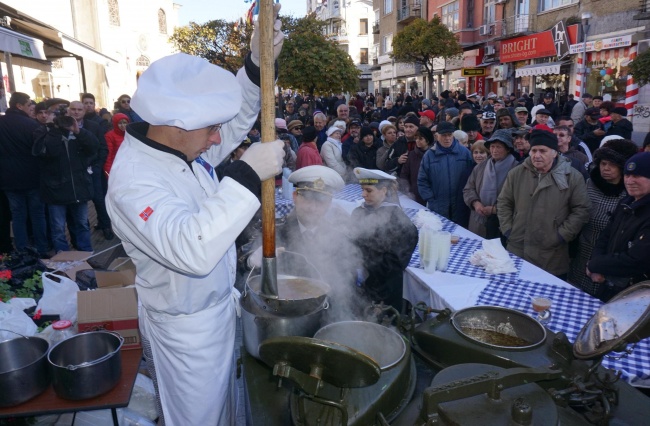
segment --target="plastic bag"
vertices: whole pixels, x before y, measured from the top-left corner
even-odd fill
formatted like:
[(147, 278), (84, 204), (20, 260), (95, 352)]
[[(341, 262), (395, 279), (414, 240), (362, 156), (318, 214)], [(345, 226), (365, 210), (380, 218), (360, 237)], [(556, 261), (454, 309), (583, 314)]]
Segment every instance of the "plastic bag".
[(73, 281), (66, 277), (52, 274), (45, 271), (42, 275), (42, 280), (44, 293), (36, 308), (37, 312), (40, 310), (42, 315), (59, 315), (61, 319), (71, 320), (74, 324), (77, 318), (77, 293), (79, 289), (78, 285)]
[[(10, 304), (0, 302), (0, 341), (12, 339), (20, 336), (18, 334), (25, 336), (32, 336), (36, 334), (37, 330), (37, 326), (29, 316), (18, 306), (13, 306)], [(16, 333), (13, 333), (3, 330), (9, 330)]]

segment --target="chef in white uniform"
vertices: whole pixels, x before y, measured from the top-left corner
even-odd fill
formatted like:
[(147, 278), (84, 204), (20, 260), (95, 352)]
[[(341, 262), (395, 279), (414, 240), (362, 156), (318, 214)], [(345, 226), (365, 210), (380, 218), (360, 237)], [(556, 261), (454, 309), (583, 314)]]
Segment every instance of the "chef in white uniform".
[[(283, 141), (253, 144), (240, 159), (226, 168), (224, 178), (219, 182), (211, 165), (217, 165), (238, 146), (252, 126), (260, 109), (259, 68), (259, 33), (256, 29), (244, 66), (236, 76), (202, 59), (184, 54), (171, 55), (154, 62), (141, 76), (130, 106), (146, 121), (130, 126), (113, 163), (106, 202), (114, 229), (137, 268), (136, 288), (139, 300), (139, 324), (148, 365), (155, 380), (161, 423), (169, 425), (233, 425), (236, 417), (234, 361), (237, 296), (234, 286), (236, 265), (235, 239), (260, 207), (261, 180), (269, 179), (282, 171)], [(279, 20), (275, 20), (274, 57), (279, 55), (283, 40)]]

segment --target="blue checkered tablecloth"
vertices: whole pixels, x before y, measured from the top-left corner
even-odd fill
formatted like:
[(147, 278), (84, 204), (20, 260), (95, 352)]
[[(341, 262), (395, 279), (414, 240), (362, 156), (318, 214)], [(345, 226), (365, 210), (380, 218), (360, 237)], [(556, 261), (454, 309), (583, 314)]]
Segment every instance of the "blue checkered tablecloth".
[[(579, 332), (602, 304), (602, 302), (575, 288), (566, 288), (553, 285), (521, 280), (509, 280), (497, 275), (481, 293), (477, 300), (476, 305), (488, 305), (505, 307), (517, 310), (535, 317), (528, 294), (551, 298), (553, 302), (551, 309), (552, 317), (547, 327), (554, 332), (565, 332), (570, 342), (574, 342)], [(604, 358), (603, 365), (608, 368), (621, 371), (623, 379), (632, 384), (639, 384), (650, 379), (650, 339), (646, 339), (636, 345), (631, 355), (620, 359)]]
[(360, 184), (348, 184), (341, 190), (335, 194), (334, 193), (334, 198), (346, 201), (354, 202), (362, 199), (362, 192)]

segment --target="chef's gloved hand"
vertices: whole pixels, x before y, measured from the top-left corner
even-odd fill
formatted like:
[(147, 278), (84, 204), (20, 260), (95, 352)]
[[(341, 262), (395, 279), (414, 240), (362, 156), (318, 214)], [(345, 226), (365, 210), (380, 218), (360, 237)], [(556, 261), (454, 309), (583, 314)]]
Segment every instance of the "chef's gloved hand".
[[(278, 19), (278, 15), (281, 8), (281, 4), (277, 3), (274, 6), (274, 31), (273, 38), (274, 60), (277, 60), (280, 54), (284, 40), (284, 34), (281, 30), (282, 22)], [(250, 44), (251, 54), (251, 59), (256, 66), (260, 67), (260, 38), (259, 17), (255, 24)]]
[(247, 149), (240, 159), (248, 164), (257, 174), (261, 181), (269, 179), (281, 173), (284, 155), (284, 142), (280, 139), (271, 142), (261, 143), (254, 143)]
[[(247, 264), (249, 268), (260, 268), (262, 264), (262, 260), (263, 256), (262, 251), (263, 247), (261, 246), (253, 252), (247, 259)], [(285, 251), (285, 247), (276, 247), (276, 257)]]

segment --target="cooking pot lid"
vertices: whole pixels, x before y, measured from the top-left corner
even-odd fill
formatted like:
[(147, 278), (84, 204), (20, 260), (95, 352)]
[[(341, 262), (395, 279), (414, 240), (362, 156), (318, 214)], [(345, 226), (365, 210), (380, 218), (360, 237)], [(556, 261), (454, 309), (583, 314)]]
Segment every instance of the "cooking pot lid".
[(380, 369), (376, 362), (364, 354), (346, 346), (336, 343), (311, 338), (294, 336), (274, 337), (266, 340), (259, 345), (259, 357), (272, 369), (278, 362), (285, 362), (294, 368), (306, 374), (310, 374), (314, 367), (318, 367), (321, 371), (320, 376), (323, 381), (340, 388), (352, 388), (369, 386), (377, 382), (380, 376)]
[(644, 281), (626, 289), (617, 295), (607, 303), (601, 306), (598, 310), (585, 325), (579, 333), (573, 346), (574, 355), (580, 359), (589, 359), (603, 356), (614, 350), (622, 350), (625, 345), (639, 341), (650, 336), (650, 281)]

